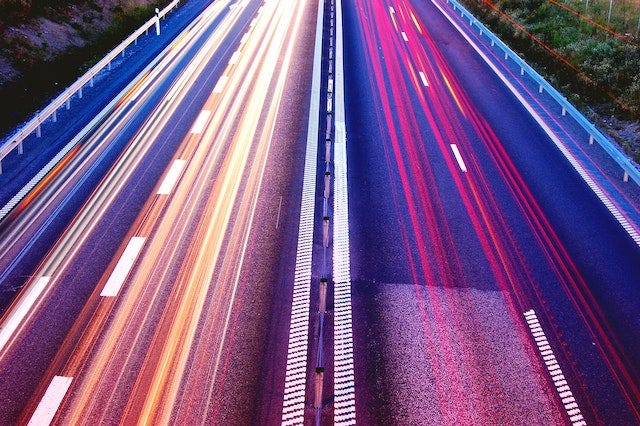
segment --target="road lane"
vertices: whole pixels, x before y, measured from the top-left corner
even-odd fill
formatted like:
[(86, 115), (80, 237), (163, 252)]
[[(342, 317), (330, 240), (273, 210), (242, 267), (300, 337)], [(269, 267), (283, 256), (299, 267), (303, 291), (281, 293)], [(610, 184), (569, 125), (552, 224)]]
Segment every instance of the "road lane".
[[(576, 175), (541, 130), (489, 71), (450, 24), (430, 2), (347, 2), (347, 123), (354, 217), (352, 223), (355, 324), (362, 324), (356, 334), (356, 352), (365, 356), (355, 380), (366, 383), (357, 407), (374, 407), (358, 413), (367, 422), (384, 422), (406, 416), (444, 423), (495, 421), (510, 423), (516, 418), (535, 423), (578, 422), (614, 416), (632, 419), (637, 398), (634, 375), (638, 349), (634, 339), (637, 307), (621, 294), (637, 291), (632, 284), (638, 275), (638, 251), (631, 238)], [(523, 315), (534, 306), (551, 330), (550, 345), (560, 352), (560, 362), (582, 411), (576, 414), (558, 394), (537, 353)], [(603, 232), (586, 234), (576, 223), (587, 223)], [(616, 282), (615, 290), (603, 291), (603, 283)], [(618, 268), (626, 269), (626, 277), (615, 276)], [(597, 256), (597, 267), (583, 255)], [(622, 305), (625, 312), (607, 307)], [(425, 383), (424, 390), (410, 384)]]
[[(205, 120), (196, 119), (190, 131), (174, 157), (187, 163), (174, 188), (169, 194), (152, 194), (123, 243), (120, 253), (133, 241), (143, 241), (144, 246), (134, 267), (116, 297), (100, 297), (96, 294), (111, 277), (118, 261), (131, 255), (117, 255), (99, 283), (90, 303), (86, 307), (49, 371), (60, 369), (74, 379), (68, 399), (64, 401), (58, 421), (74, 423), (89, 418), (105, 421), (167, 421), (178, 418), (191, 422), (200, 422), (217, 415), (212, 399), (220, 396), (214, 392), (225, 353), (225, 336), (233, 322), (240, 277), (277, 116), (296, 40), (295, 34), (299, 31), (305, 6), (299, 3), (295, 8), (269, 1), (257, 16), (240, 54), (224, 71), (225, 85), (220, 92), (214, 89), (201, 110), (210, 111)], [(36, 391), (31, 406), (39, 399)], [(75, 268), (72, 260), (67, 268)]]
[[(230, 57), (229, 44), (237, 44), (242, 34), (238, 29), (247, 25), (246, 18), (256, 12), (257, 4), (250, 9), (240, 8), (230, 12), (225, 2), (216, 2), (189, 29), (164, 52), (163, 58), (168, 59), (144, 75), (154, 77), (142, 84), (137, 84), (119, 101), (120, 115), (93, 139), (108, 146), (111, 139), (105, 135), (112, 134), (122, 138), (131, 137), (119, 159), (120, 163), (111, 169), (110, 178), (105, 178), (98, 189), (74, 184), (85, 179), (97, 184), (96, 177), (87, 178), (80, 173), (95, 166), (91, 162), (97, 154), (87, 148), (87, 154), (73, 157), (70, 170), (62, 168), (56, 178), (58, 183), (48, 186), (25, 210), (30, 216), (23, 222), (24, 214), (9, 222), (4, 230), (24, 232), (27, 227), (26, 242), (37, 238), (51, 238), (48, 226), (53, 220), (62, 222), (65, 218), (49, 214), (51, 209), (60, 209), (59, 200), (64, 199), (75, 208), (79, 207), (74, 192), (83, 197), (92, 193), (93, 197), (85, 206), (84, 215), (66, 219), (72, 224), (59, 240), (58, 252), (54, 250), (41, 263), (38, 273), (32, 279), (35, 283), (41, 273), (53, 277), (21, 323), (18, 332), (30, 334), (30, 344), (12, 334), (3, 338), (3, 374), (12, 379), (3, 381), (3, 393), (10, 396), (10, 402), (3, 406), (2, 418), (11, 421), (25, 403), (55, 352), (82, 306), (108, 262), (107, 256), (114, 255), (116, 245), (109, 247), (109, 238), (118, 235), (141, 204), (136, 198), (150, 191), (149, 182), (160, 177), (162, 163), (166, 164), (175, 148), (175, 135), (183, 135), (188, 129), (179, 121), (167, 120), (170, 115), (183, 116), (204, 93), (198, 85), (207, 84), (220, 73), (220, 61)], [(151, 114), (150, 118), (142, 122), (134, 135), (117, 130), (131, 125), (131, 117), (125, 115), (136, 109), (133, 105), (142, 105), (140, 115)], [(25, 259), (32, 262), (35, 248), (14, 239), (7, 250), (22, 249)], [(83, 245), (95, 235), (108, 235), (107, 244), (87, 249)], [(115, 220), (107, 213), (114, 210), (122, 212)], [(38, 351), (30, 351), (30, 345), (38, 342)], [(10, 253), (1, 259), (16, 262)], [(128, 196), (120, 193), (126, 186), (131, 191)], [(42, 219), (34, 219), (33, 211), (41, 213)], [(44, 240), (35, 244), (37, 249), (48, 241)], [(157, 136), (155, 152), (150, 147)], [(75, 171), (79, 172), (74, 179), (68, 177)], [(113, 153), (104, 162), (115, 160)], [(86, 264), (87, 253), (93, 262)], [(99, 228), (106, 221), (107, 228)], [(35, 314), (39, 307), (47, 307)], [(12, 343), (10, 350), (4, 343)], [(58, 199), (50, 194), (59, 194)]]

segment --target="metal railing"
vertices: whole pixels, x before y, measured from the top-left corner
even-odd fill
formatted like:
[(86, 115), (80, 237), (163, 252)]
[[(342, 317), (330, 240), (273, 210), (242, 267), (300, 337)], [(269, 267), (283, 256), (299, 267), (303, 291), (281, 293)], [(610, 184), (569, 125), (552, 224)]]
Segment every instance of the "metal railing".
[(539, 87), (539, 93), (546, 91), (559, 105), (563, 116), (568, 115), (576, 121), (585, 131), (589, 136), (589, 143), (597, 142), (605, 151), (623, 170), (623, 180), (628, 182), (629, 176), (640, 187), (640, 170), (618, 147), (579, 111), (559, 92), (510, 48), (456, 0), (446, 0), (447, 3), (452, 5), (454, 11), (460, 14), (472, 28), (476, 26), (480, 35), (488, 38), (492, 47), (496, 47), (504, 53), (504, 58), (513, 60), (520, 69), (520, 75), (532, 78)]
[(17, 148), (19, 154), (23, 154), (23, 141), (30, 135), (35, 132), (37, 137), (41, 137), (42, 125), (47, 119), (51, 118), (53, 122), (57, 122), (57, 112), (64, 104), (68, 110), (71, 105), (71, 98), (77, 94), (80, 99), (83, 95), (83, 89), (87, 84), (93, 88), (94, 77), (106, 67), (110, 70), (112, 61), (119, 55), (124, 53), (126, 48), (133, 43), (137, 42), (138, 37), (147, 32), (151, 27), (155, 26), (156, 34), (160, 36), (160, 19), (164, 18), (171, 10), (177, 6), (180, 0), (174, 0), (161, 11), (156, 8), (156, 15), (144, 24), (97, 63), (53, 100), (50, 104), (40, 111), (36, 113), (34, 117), (20, 128), (4, 141), (0, 147), (0, 173), (2, 173), (2, 160), (14, 150)]

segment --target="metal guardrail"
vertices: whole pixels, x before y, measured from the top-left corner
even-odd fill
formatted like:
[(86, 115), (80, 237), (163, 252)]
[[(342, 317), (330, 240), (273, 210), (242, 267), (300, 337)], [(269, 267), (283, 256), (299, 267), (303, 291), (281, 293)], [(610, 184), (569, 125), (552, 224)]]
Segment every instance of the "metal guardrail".
[(23, 153), (23, 141), (35, 131), (37, 137), (41, 137), (41, 126), (49, 117), (55, 122), (57, 122), (57, 110), (66, 104), (66, 109), (70, 109), (70, 102), (72, 97), (77, 94), (81, 99), (83, 94), (83, 88), (88, 84), (93, 88), (93, 80), (96, 75), (106, 67), (111, 69), (111, 63), (118, 55), (123, 54), (126, 48), (133, 43), (135, 43), (139, 37), (153, 26), (155, 26), (157, 35), (160, 35), (160, 19), (164, 18), (179, 2), (179, 0), (174, 0), (161, 11), (156, 8), (156, 16), (150, 19), (91, 68), (74, 83), (66, 89), (59, 95), (46, 107), (42, 110), (36, 113), (36, 115), (2, 143), (0, 147), (0, 173), (2, 173), (2, 160), (17, 147), (19, 155)]
[(472, 14), (456, 0), (446, 0), (447, 4), (451, 4), (454, 11), (459, 13), (461, 17), (466, 19), (470, 26), (479, 29), (479, 35), (488, 37), (492, 47), (497, 46), (504, 54), (506, 59), (512, 59), (520, 68), (520, 74), (524, 76), (526, 74), (534, 80), (539, 86), (539, 93), (546, 91), (559, 105), (563, 116), (569, 114), (589, 135), (589, 143), (597, 142), (605, 151), (623, 170), (623, 180), (628, 182), (629, 176), (640, 187), (640, 170), (625, 154), (618, 149), (617, 145), (606, 136), (549, 83), (494, 34)]

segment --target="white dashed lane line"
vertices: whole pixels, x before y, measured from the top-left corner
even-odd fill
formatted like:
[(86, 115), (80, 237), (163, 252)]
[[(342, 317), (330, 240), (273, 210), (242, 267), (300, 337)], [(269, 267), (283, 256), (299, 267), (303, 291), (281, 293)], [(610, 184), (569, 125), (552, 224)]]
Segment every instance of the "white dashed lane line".
[(456, 160), (461, 170), (466, 173), (467, 171), (466, 165), (456, 144), (451, 144), (450, 146)]
[(157, 192), (158, 195), (168, 195), (171, 191), (175, 185), (180, 174), (184, 168), (186, 161), (182, 159), (175, 159), (170, 168), (162, 182)]
[(55, 376), (52, 380), (37, 407), (28, 424), (30, 426), (38, 426), (49, 425), (52, 421), (73, 380), (73, 377)]
[(117, 263), (102, 291), (100, 296), (105, 297), (115, 297), (118, 293), (136, 260), (143, 246), (146, 239), (145, 237), (132, 237)]

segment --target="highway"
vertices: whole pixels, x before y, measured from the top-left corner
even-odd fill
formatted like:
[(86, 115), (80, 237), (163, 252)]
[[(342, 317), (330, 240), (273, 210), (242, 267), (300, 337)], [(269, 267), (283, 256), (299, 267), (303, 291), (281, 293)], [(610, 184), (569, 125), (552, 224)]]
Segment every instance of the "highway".
[[(410, 423), (449, 424), (558, 424), (615, 420), (621, 424), (634, 424), (638, 419), (638, 279), (640, 275), (640, 250), (628, 234), (596, 198), (541, 129), (434, 4), (439, 2), (379, 1), (345, 1), (346, 70), (347, 132), (349, 142), (352, 260), (355, 350), (363, 359), (355, 382), (366, 383), (357, 402), (359, 418), (366, 423), (385, 423), (405, 419)], [(551, 380), (557, 366), (567, 380)], [(530, 326), (542, 324), (534, 337)], [(545, 335), (548, 345), (538, 344)]]
[[(576, 167), (554, 140), (570, 145), (579, 131), (561, 121), (542, 127), (530, 112), (547, 110), (498, 56), (443, 1), (375, 0), (290, 1), (220, 0), (205, 4), (198, 13), (105, 108), (106, 113), (0, 224), (0, 285), (4, 294), (14, 294), (0, 309), (0, 423), (5, 424), (521, 424), (638, 424), (640, 415), (640, 246), (635, 238), (640, 230), (638, 192), (619, 182), (598, 180), (601, 158), (583, 151), (574, 158), (597, 178), (587, 182)], [(323, 279), (328, 280), (326, 312), (322, 309)]]

